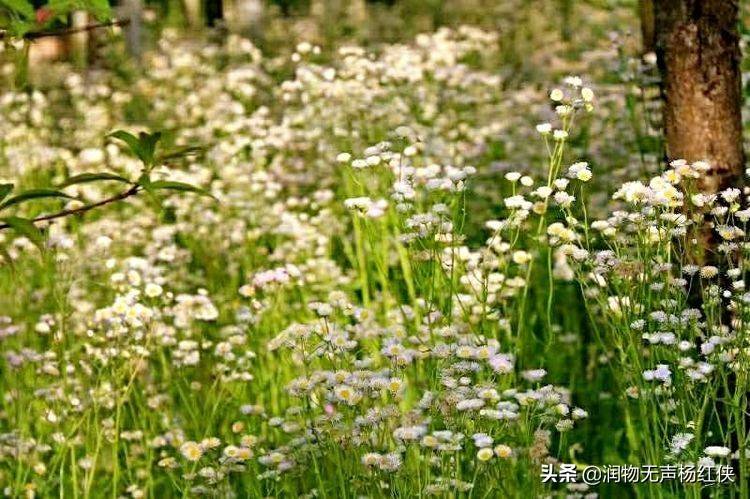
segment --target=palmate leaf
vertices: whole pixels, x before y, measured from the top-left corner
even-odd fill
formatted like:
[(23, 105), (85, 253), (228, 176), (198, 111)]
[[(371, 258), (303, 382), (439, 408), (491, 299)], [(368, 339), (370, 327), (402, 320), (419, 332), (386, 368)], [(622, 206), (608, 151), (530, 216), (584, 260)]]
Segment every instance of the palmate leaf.
[(34, 199), (47, 198), (60, 198), (75, 199), (75, 197), (56, 190), (46, 189), (34, 189), (22, 192), (16, 196), (9, 198), (0, 204), (0, 210)]
[(27, 237), (34, 245), (42, 251), (44, 250), (44, 237), (40, 230), (36, 227), (32, 221), (28, 219), (19, 217), (7, 217), (0, 220), (6, 224), (12, 229), (20, 235)]
[(128, 179), (118, 175), (106, 172), (102, 172), (100, 173), (84, 173), (72, 176), (60, 185), (60, 187), (66, 187), (72, 185), (87, 183), (98, 181), (116, 181), (126, 183), (132, 183)]
[(174, 181), (156, 181), (149, 183), (147, 189), (156, 190), (171, 190), (185, 192), (190, 192), (216, 199), (213, 195), (204, 189), (190, 184)]

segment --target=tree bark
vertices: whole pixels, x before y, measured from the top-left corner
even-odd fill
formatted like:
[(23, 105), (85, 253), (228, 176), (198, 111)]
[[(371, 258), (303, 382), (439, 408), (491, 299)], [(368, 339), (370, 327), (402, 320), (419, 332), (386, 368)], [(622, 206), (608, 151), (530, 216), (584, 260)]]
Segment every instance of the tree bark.
[[(710, 170), (699, 179), (699, 187), (704, 193), (712, 194), (729, 187), (741, 187), (744, 167), (744, 158), (741, 113), (742, 95), (738, 26), (738, 0), (654, 0), (656, 19), (657, 43), (657, 59), (661, 75), (665, 103), (663, 111), (667, 154), (668, 159), (684, 159), (690, 162), (705, 160), (710, 164)], [(724, 256), (715, 251), (720, 242), (708, 215), (704, 215), (703, 224), (696, 227), (696, 263), (724, 265)], [(746, 391), (746, 387), (739, 386), (735, 373), (731, 373), (725, 386), (720, 387), (715, 397), (721, 400), (732, 400), (736, 393)], [(721, 306), (721, 320), (723, 324), (732, 324), (735, 314), (729, 307), (727, 298)], [(696, 308), (701, 305), (702, 293), (699, 286), (693, 286), (689, 300)], [(729, 405), (726, 412), (717, 413), (720, 425), (726, 427), (729, 420)], [(730, 432), (732, 447), (744, 445), (736, 432)], [(721, 288), (730, 288), (729, 279), (722, 273)], [(740, 408), (746, 420), (735, 424), (748, 425), (746, 406)], [(748, 479), (744, 472), (738, 481), (744, 484)]]
[(183, 3), (185, 15), (188, 25), (191, 29), (198, 30), (203, 27), (203, 6), (201, 0), (183, 0)]
[(656, 38), (655, 21), (654, 0), (639, 0), (638, 4), (641, 32), (642, 51), (644, 54), (656, 51)]
[(85, 27), (88, 23), (88, 13), (82, 10), (71, 12), (71, 28), (76, 29), (81, 29), (70, 36), (70, 44), (72, 60), (77, 68), (82, 69), (86, 68), (88, 57), (88, 47), (89, 33), (81, 28)]
[(124, 0), (120, 6), (120, 10), (122, 17), (129, 20), (129, 22), (125, 29), (125, 39), (128, 52), (134, 60), (139, 61), (141, 54), (142, 30), (143, 0)]
[(741, 115), (741, 94), (740, 54), (738, 30), (738, 0), (657, 0), (655, 6), (657, 37), (657, 53), (665, 100), (664, 115), (667, 155), (669, 159), (684, 159), (690, 162), (702, 160), (708, 161), (712, 168), (698, 182), (703, 193), (712, 193), (741, 183), (744, 166), (744, 158)]

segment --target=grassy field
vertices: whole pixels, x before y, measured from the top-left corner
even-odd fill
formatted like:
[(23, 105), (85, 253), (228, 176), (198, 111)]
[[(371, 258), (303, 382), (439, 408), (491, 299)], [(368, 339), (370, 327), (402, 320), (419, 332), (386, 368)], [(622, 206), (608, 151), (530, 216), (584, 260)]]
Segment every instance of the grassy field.
[[(708, 198), (695, 186), (706, 165), (662, 161), (659, 91), (654, 56), (640, 56), (634, 2), (573, 2), (564, 16), (565, 0), (449, 3), (438, 20), (420, 2), (373, 6), (364, 18), (348, 12), (335, 22), (310, 16), (269, 20), (262, 40), (187, 34), (173, 27), (149, 26), (154, 42), (139, 66), (126, 58), (119, 34), (112, 35), (87, 71), (60, 64), (31, 67), (31, 88), (12, 88), (12, 56), (2, 70), (8, 81), (0, 97), (0, 182), (21, 189), (58, 187), (82, 172), (110, 172), (135, 182), (145, 164), (111, 131), (161, 131), (157, 152), (198, 148), (154, 163), (150, 182), (173, 181), (198, 186), (212, 195), (145, 188), (121, 201), (43, 224), (44, 241), (0, 229), (0, 462), (0, 488), (7, 497), (474, 497), (748, 497), (748, 341), (747, 192), (736, 188)], [(544, 468), (560, 466), (671, 466), (716, 474), (731, 465), (732, 482), (671, 479), (595, 484), (544, 481)], [(0, 217), (35, 217), (97, 203), (129, 189), (119, 179), (61, 187), (72, 199), (41, 199), (1, 208)], [(717, 257), (711, 265), (700, 263), (703, 216), (716, 222)]]

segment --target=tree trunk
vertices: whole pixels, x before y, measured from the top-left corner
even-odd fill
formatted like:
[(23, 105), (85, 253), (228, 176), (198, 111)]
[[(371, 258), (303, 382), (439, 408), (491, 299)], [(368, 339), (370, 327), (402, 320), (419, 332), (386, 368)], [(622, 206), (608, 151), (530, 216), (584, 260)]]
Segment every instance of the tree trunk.
[(226, 0), (223, 2), (224, 10), (223, 17), (228, 28), (232, 32), (248, 37), (257, 43), (263, 36), (263, 2), (260, 0)]
[(655, 21), (654, 0), (639, 0), (638, 5), (641, 31), (642, 51), (644, 54), (656, 51), (656, 40)]
[(223, 0), (214, 0), (206, 2), (205, 7), (205, 12), (207, 26), (214, 27), (221, 25), (223, 20)]
[(657, 52), (665, 99), (664, 122), (668, 159), (684, 159), (690, 162), (704, 160), (710, 162), (711, 168), (698, 182), (704, 193), (713, 193), (741, 182), (744, 164), (741, 112), (741, 99), (740, 52), (737, 26), (738, 20), (738, 2), (734, 0), (658, 0), (656, 4)]
[(183, 0), (185, 15), (188, 25), (191, 29), (198, 30), (203, 27), (203, 6), (201, 0)]
[(367, 22), (367, 5), (365, 0), (350, 0), (346, 13), (349, 20), (357, 30), (362, 30), (365, 26)]
[[(705, 193), (712, 194), (732, 186), (740, 187), (743, 179), (744, 158), (741, 114), (742, 94), (738, 27), (738, 0), (655, 0), (657, 39), (657, 54), (665, 101), (663, 115), (668, 159), (684, 159), (690, 162), (705, 160), (710, 164), (710, 170), (699, 179), (699, 188)], [(725, 257), (715, 250), (720, 242), (708, 215), (704, 215), (704, 223), (696, 228), (696, 263), (722, 264)], [(715, 396), (721, 400), (731, 400), (739, 393), (746, 392), (746, 387), (737, 385), (737, 378), (733, 372)], [(722, 323), (731, 325), (735, 316), (725, 297), (721, 306)], [(689, 301), (695, 306), (700, 306), (702, 295), (699, 286), (693, 286)], [(744, 446), (737, 432), (730, 432), (731, 447)], [(730, 420), (726, 411), (716, 414), (722, 427)], [(727, 275), (722, 273), (721, 288), (731, 288)], [(744, 484), (749, 480), (743, 471), (738, 481)], [(747, 426), (749, 417), (745, 416), (745, 421), (734, 423)], [(747, 406), (740, 409), (747, 416)]]
[(70, 35), (70, 44), (72, 60), (77, 68), (82, 69), (86, 68), (88, 57), (88, 47), (89, 33), (82, 29), (89, 23), (89, 16), (85, 10), (74, 11), (71, 15), (71, 28), (81, 28), (81, 31)]
[(121, 16), (130, 21), (125, 29), (125, 39), (128, 52), (134, 60), (139, 61), (141, 54), (143, 4), (143, 0), (124, 0), (120, 7)]

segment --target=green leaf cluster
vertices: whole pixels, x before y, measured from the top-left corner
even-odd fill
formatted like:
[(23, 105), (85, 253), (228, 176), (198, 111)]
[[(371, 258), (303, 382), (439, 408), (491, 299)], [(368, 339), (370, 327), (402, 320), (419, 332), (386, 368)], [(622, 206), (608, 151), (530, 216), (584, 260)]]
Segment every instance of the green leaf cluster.
[[(166, 161), (175, 159), (200, 152), (200, 148), (190, 147), (159, 153), (157, 147), (162, 137), (161, 132), (149, 133), (141, 132), (137, 136), (122, 130), (117, 130), (108, 137), (121, 141), (130, 153), (138, 158), (142, 163), (142, 172), (137, 180), (131, 180), (121, 175), (109, 172), (89, 172), (73, 175), (60, 184), (59, 188), (82, 184), (105, 181), (127, 184), (133, 191), (126, 194), (131, 195), (141, 190), (145, 191), (154, 204), (160, 207), (162, 200), (158, 193), (164, 191), (187, 192), (214, 198), (209, 192), (201, 188), (187, 183), (167, 180), (151, 180), (151, 173), (154, 167)], [(37, 220), (15, 216), (4, 216), (3, 212), (7, 209), (34, 200), (54, 198), (63, 199), (76, 199), (75, 197), (59, 190), (46, 188), (25, 190), (12, 195), (15, 188), (13, 184), (0, 184), (0, 228), (8, 228), (20, 235), (26, 237), (40, 249), (44, 250), (44, 237), (42, 231), (34, 224)], [(11, 258), (5, 248), (0, 245), (0, 254), (6, 261), (11, 262)]]

